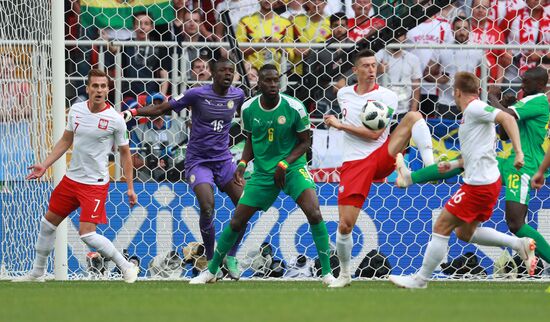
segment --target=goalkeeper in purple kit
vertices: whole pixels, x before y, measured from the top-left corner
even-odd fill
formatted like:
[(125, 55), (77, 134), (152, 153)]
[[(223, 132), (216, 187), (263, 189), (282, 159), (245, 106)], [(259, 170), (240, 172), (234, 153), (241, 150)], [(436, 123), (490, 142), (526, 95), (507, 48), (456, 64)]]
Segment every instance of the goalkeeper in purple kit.
[[(233, 180), (233, 175), (236, 169), (229, 147), (230, 139), (229, 132), (234, 115), (238, 108), (243, 104), (245, 97), (243, 90), (231, 86), (234, 77), (235, 67), (233, 63), (226, 59), (220, 59), (212, 64), (213, 78), (213, 84), (190, 89), (183, 94), (179, 95), (160, 105), (128, 110), (123, 112), (126, 121), (136, 116), (157, 116), (162, 115), (171, 110), (179, 112), (185, 108), (190, 108), (192, 124), (189, 142), (187, 147), (185, 163), (185, 172), (186, 180), (196, 196), (199, 203), (200, 213), (199, 225), (208, 261), (213, 257), (215, 241), (214, 213), (214, 185), (227, 194), (236, 206), (243, 190), (242, 185)], [(235, 256), (243, 233), (229, 252), (225, 262), (229, 275), (232, 279), (239, 280), (240, 274)]]

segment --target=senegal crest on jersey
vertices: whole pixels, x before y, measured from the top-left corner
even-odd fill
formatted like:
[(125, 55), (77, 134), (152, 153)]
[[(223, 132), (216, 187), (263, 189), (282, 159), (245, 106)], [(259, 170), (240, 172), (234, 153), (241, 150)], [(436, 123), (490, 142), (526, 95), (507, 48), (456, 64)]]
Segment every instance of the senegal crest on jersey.
[(279, 116), (278, 121), (279, 124), (282, 125), (286, 123), (286, 119), (285, 116), (281, 116), (283, 115)]

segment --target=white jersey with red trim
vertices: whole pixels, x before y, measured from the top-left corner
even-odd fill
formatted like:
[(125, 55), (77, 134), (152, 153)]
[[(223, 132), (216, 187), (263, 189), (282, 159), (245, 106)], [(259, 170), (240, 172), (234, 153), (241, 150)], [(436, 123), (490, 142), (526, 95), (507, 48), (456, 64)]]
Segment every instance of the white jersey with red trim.
[[(449, 43), (453, 42), (453, 35), (450, 24), (445, 19), (439, 18), (432, 18), (420, 24), (414, 28), (407, 32), (407, 41), (417, 44), (434, 44)], [(419, 58), (421, 70), (423, 72), (431, 59), (434, 51), (431, 49), (415, 49), (410, 51)], [(427, 95), (436, 95), (437, 93), (435, 84), (430, 82), (422, 81), (421, 89), (421, 93)]]
[[(360, 119), (360, 114), (367, 101), (373, 100), (382, 102), (395, 111), (398, 106), (398, 98), (396, 94), (387, 88), (375, 84), (375, 87), (370, 91), (362, 95), (357, 94), (355, 89), (357, 85), (344, 87), (339, 90), (337, 94), (338, 103), (341, 108), (343, 116), (342, 123), (360, 127), (364, 126)], [(381, 146), (382, 146), (389, 136), (389, 127), (387, 127), (381, 136), (377, 140), (365, 139), (346, 132), (344, 132), (343, 162), (364, 159)]]
[(509, 24), (521, 9), (525, 7), (525, 0), (490, 0), (491, 8), (489, 11), (488, 18), (493, 21), (497, 22), (503, 30), (507, 29)]
[(495, 117), (501, 111), (478, 99), (475, 99), (467, 105), (458, 131), (461, 155), (464, 161), (464, 171), (463, 178), (465, 183), (472, 185), (483, 185), (490, 184), (498, 180), (500, 174), (496, 157), (496, 140)]
[(69, 167), (66, 174), (68, 178), (83, 184), (98, 185), (103, 185), (109, 182), (109, 173), (108, 168), (109, 164), (108, 157), (112, 150), (114, 145), (119, 146), (129, 145), (126, 126), (123, 117), (109, 105), (107, 103), (104, 110), (93, 114), (88, 107), (88, 100), (71, 106), (68, 116), (66, 130), (74, 133), (72, 156)]

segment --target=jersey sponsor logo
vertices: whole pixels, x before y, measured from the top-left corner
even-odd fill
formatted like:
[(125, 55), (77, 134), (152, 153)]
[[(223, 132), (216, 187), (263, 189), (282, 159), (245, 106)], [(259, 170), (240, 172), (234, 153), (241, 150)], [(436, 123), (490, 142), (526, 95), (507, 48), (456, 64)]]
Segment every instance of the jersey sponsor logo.
[(105, 119), (100, 119), (98, 124), (98, 128), (102, 130), (107, 130), (109, 122), (109, 120)]
[(286, 123), (286, 119), (285, 116), (280, 116), (278, 119), (278, 123), (281, 125), (285, 124)]
[(205, 104), (210, 105), (212, 105), (211, 101), (207, 99), (204, 99)]
[(256, 122), (261, 125), (261, 123), (260, 119), (254, 118), (253, 121)]
[(234, 106), (234, 102), (235, 101), (232, 100), (228, 101), (227, 105), (228, 109), (232, 109)]
[(91, 215), (91, 218), (94, 219), (99, 217), (99, 215)]

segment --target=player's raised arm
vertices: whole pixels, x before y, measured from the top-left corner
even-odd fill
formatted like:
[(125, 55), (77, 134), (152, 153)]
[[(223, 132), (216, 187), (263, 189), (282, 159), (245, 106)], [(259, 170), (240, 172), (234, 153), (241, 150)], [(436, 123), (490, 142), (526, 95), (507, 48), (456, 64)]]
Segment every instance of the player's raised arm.
[(531, 182), (531, 186), (536, 189), (539, 189), (544, 183), (545, 177), (545, 173), (550, 166), (550, 148), (546, 153), (542, 163), (541, 164), (538, 170), (532, 178)]
[(519, 170), (524, 164), (524, 155), (521, 146), (519, 131), (515, 118), (509, 114), (505, 113), (498, 113), (495, 118), (495, 122), (503, 126), (509, 138), (511, 139), (513, 148), (516, 154), (515, 156), (514, 165)]
[(164, 114), (172, 109), (170, 102), (165, 102), (158, 105), (151, 105), (137, 109), (132, 109), (126, 110), (121, 113), (124, 118), (125, 122), (130, 121), (133, 117), (138, 116), (158, 116)]
[(60, 139), (55, 145), (53, 149), (46, 159), (41, 163), (37, 163), (27, 168), (33, 171), (25, 178), (28, 180), (37, 179), (41, 177), (49, 167), (63, 155), (71, 146), (73, 142), (74, 136), (74, 132), (65, 130), (63, 135)]

